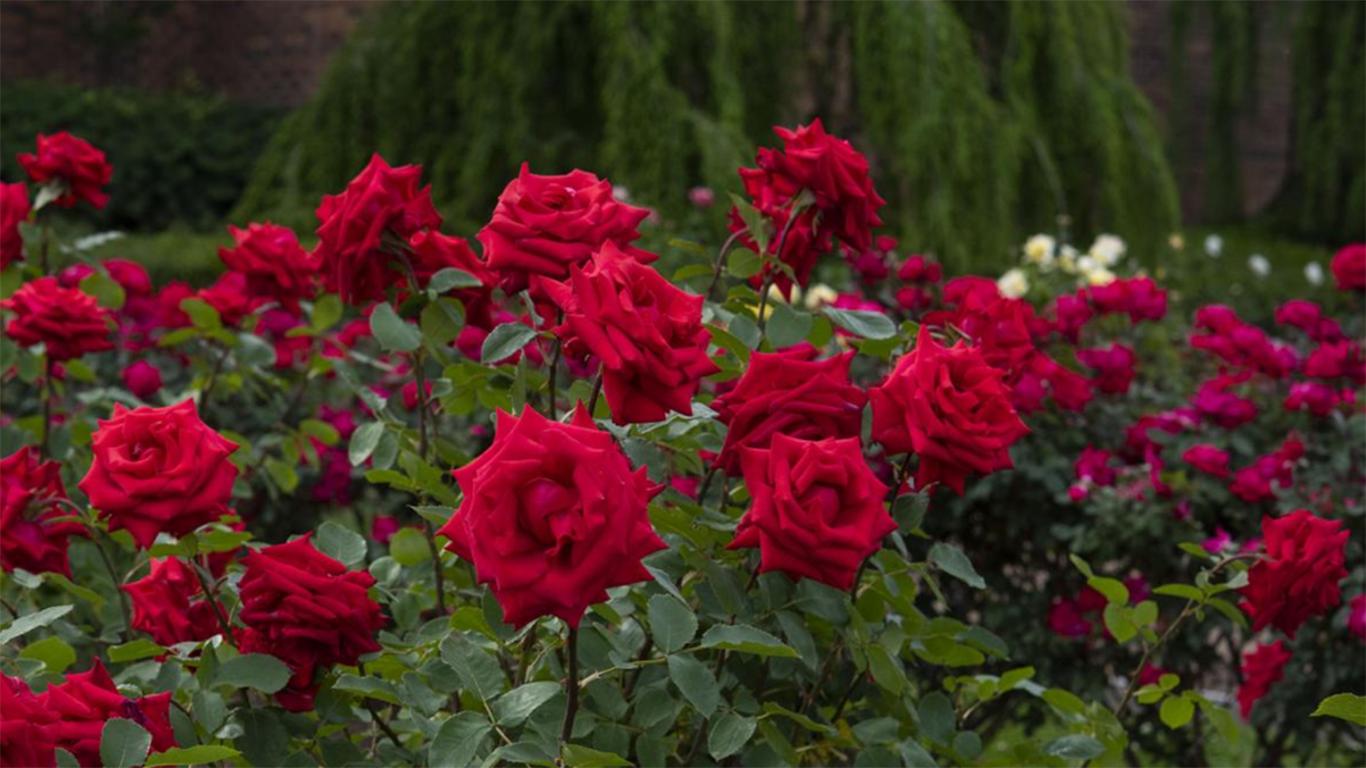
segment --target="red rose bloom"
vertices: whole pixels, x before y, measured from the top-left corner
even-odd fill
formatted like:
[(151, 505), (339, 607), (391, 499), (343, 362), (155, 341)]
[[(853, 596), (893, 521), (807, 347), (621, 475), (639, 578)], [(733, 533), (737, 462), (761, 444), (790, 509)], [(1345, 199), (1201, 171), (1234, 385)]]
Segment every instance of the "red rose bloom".
[(1047, 623), (1051, 632), (1064, 639), (1071, 639), (1084, 638), (1092, 632), (1092, 623), (1084, 616), (1080, 605), (1074, 600), (1060, 597), (1054, 599), (1051, 603), (1047, 618)]
[(1137, 357), (1131, 348), (1123, 344), (1115, 343), (1106, 348), (1080, 349), (1077, 353), (1078, 360), (1096, 372), (1092, 381), (1101, 392), (1112, 394), (1126, 394), (1136, 374)]
[(1338, 291), (1366, 291), (1366, 243), (1356, 243), (1344, 246), (1332, 258), (1330, 265)]
[(703, 298), (677, 289), (654, 270), (609, 243), (594, 255), (587, 268), (573, 268), (568, 283), (547, 288), (564, 314), (564, 323), (556, 329), (571, 356), (594, 355), (602, 361), (604, 393), (616, 424), (660, 421), (672, 410), (690, 416), (692, 398), (696, 395), (702, 378), (718, 370), (706, 353), (710, 336), (701, 323)]
[(930, 260), (919, 254), (913, 254), (906, 259), (898, 269), (898, 277), (908, 283), (923, 284), (937, 284), (942, 278), (942, 267), (938, 262)]
[(161, 408), (141, 407), (130, 410), (116, 403), (111, 419), (101, 420), (92, 438), (93, 462), (79, 486), (89, 497), (90, 504), (109, 520), (112, 529), (127, 529), (139, 547), (148, 548), (161, 531), (179, 537), (223, 516), (238, 470), (228, 458), (237, 447), (201, 421), (194, 401), (186, 400), (176, 405)]
[(55, 461), (42, 461), (32, 446), (24, 446), (14, 453), (0, 460), (0, 565), (7, 573), (19, 567), (32, 573), (55, 572), (70, 577), (71, 573), (67, 550), (69, 537), (86, 535), (85, 529), (77, 520), (59, 520), (72, 514), (53, 501), (68, 497), (60, 476), (60, 465)]
[(741, 520), (729, 548), (760, 548), (760, 572), (782, 571), (794, 579), (808, 578), (848, 591), (863, 560), (880, 549), (882, 538), (897, 527), (883, 504), (888, 488), (868, 469), (858, 438), (809, 441), (776, 434), (767, 450), (744, 449), (741, 456), (744, 478), (753, 503)]
[(1350, 532), (1342, 528), (1341, 521), (1322, 519), (1307, 510), (1297, 510), (1279, 518), (1263, 517), (1262, 527), (1265, 556), (1248, 571), (1249, 583), (1239, 591), (1243, 598), (1239, 605), (1252, 619), (1254, 633), (1271, 624), (1293, 639), (1298, 628), (1311, 617), (1326, 613), (1340, 603), (1339, 582), (1347, 576), (1344, 551)]
[(102, 189), (112, 178), (112, 168), (106, 160), (105, 154), (84, 140), (65, 132), (61, 132), (48, 136), (39, 133), (36, 142), (36, 153), (20, 153), (17, 159), (33, 181), (42, 184), (54, 182), (63, 185), (63, 193), (53, 201), (56, 206), (71, 208), (80, 200), (85, 200), (97, 209), (105, 207), (109, 196)]
[(1366, 643), (1366, 594), (1361, 594), (1349, 600), (1349, 609), (1347, 621), (1347, 626), (1350, 632), (1360, 640)]
[(362, 654), (381, 650), (374, 634), (387, 623), (379, 605), (367, 594), (375, 579), (368, 573), (348, 570), (342, 563), (316, 550), (308, 534), (291, 541), (254, 551), (242, 559), (246, 570), (239, 585), (242, 605), (240, 617), (248, 629), (242, 636), (242, 651), (272, 654), (286, 662), (294, 673), (287, 687), (276, 694), (277, 700), (288, 711), (310, 710), (317, 687), (315, 676), (318, 668), (336, 664), (355, 665)]
[(1320, 344), (1313, 350), (1305, 361), (1304, 374), (1311, 377), (1328, 379), (1346, 377), (1359, 385), (1366, 383), (1366, 361), (1361, 348), (1356, 342), (1347, 340), (1337, 342)]
[(136, 396), (142, 400), (146, 400), (160, 390), (163, 384), (162, 378), (159, 370), (153, 365), (144, 360), (139, 360), (124, 368), (121, 377), (125, 387)]
[(916, 453), (920, 458), (916, 485), (921, 488), (933, 482), (944, 482), (961, 495), (965, 478), (971, 473), (986, 474), (1013, 466), (1007, 449), (1028, 431), (1011, 404), (1010, 393), (1002, 381), (1000, 372), (986, 363), (977, 348), (960, 343), (945, 349), (923, 325), (914, 349), (900, 359), (885, 381), (868, 393), (873, 407), (872, 437), (890, 453)]
[[(1325, 416), (1331, 413), (1343, 399), (1332, 388), (1322, 383), (1310, 381), (1292, 383), (1288, 394), (1282, 404), (1286, 411), (1297, 411), (1306, 410), (1316, 416)], [(1344, 391), (1351, 393), (1350, 389)]]
[(1268, 693), (1272, 686), (1282, 679), (1285, 667), (1291, 657), (1291, 652), (1285, 648), (1284, 643), (1279, 640), (1270, 644), (1260, 644), (1244, 655), (1242, 670), (1243, 683), (1239, 688), (1237, 694), (1241, 716), (1247, 721), (1255, 703)]
[(100, 745), (103, 729), (109, 719), (120, 718), (132, 720), (151, 734), (150, 752), (158, 752), (173, 748), (176, 744), (169, 718), (171, 692), (158, 693), (137, 699), (129, 699), (119, 692), (100, 660), (96, 659), (88, 672), (67, 675), (64, 682), (51, 686), (38, 697), (42, 706), (51, 716), (53, 721), (45, 729), (55, 746), (71, 752), (81, 766), (89, 768), (101, 766)]
[(1109, 486), (1114, 484), (1117, 476), (1115, 468), (1111, 466), (1112, 455), (1107, 450), (1099, 449), (1087, 445), (1074, 463), (1074, 471), (1078, 480), (1085, 480), (1099, 486)]
[[(813, 206), (804, 207), (789, 225), (794, 198), (801, 190), (792, 179), (757, 168), (740, 168), (739, 172), (745, 191), (755, 209), (768, 220), (771, 231), (766, 251), (791, 268), (797, 285), (806, 286), (818, 260), (833, 247), (829, 228), (817, 230), (816, 221), (818, 210)], [(739, 244), (758, 254), (758, 242), (747, 226), (737, 207), (728, 213), (729, 231), (740, 234)], [(774, 276), (774, 285), (790, 299), (793, 281), (784, 271)], [(756, 288), (761, 287), (766, 273), (760, 272), (749, 281)]]
[(492, 291), (497, 278), (488, 267), (475, 253), (465, 238), (447, 236), (433, 230), (425, 230), (415, 233), (409, 240), (411, 264), (419, 284), (425, 287), (435, 273), (447, 268), (454, 268), (466, 272), (480, 281), (481, 286), (455, 289), (449, 294), (462, 302), (465, 311), (466, 323), (483, 327), (493, 327), (492, 315), (496, 308), (492, 298)]
[(274, 300), (293, 313), (299, 313), (299, 300), (312, 298), (316, 292), (315, 282), (317, 267), (312, 255), (302, 248), (295, 233), (289, 228), (269, 223), (250, 223), (245, 230), (229, 225), (228, 229), (234, 239), (234, 248), (219, 248), (219, 256), (228, 268), (245, 276), (246, 290), (255, 297)]
[(505, 621), (520, 626), (544, 615), (554, 615), (576, 628), (589, 604), (606, 600), (608, 588), (652, 579), (640, 559), (667, 546), (652, 529), (647, 512), (648, 501), (662, 489), (649, 481), (644, 468), (635, 471), (611, 435), (599, 429), (580, 406), (569, 425), (552, 421), (527, 408), (519, 418), (499, 410), (495, 439), (484, 453), (454, 473), (464, 495), (461, 505), (439, 533), (451, 540), (447, 548), (473, 564), (479, 581), (488, 584), (503, 609)]
[(146, 633), (157, 643), (166, 646), (182, 642), (205, 640), (220, 632), (213, 606), (202, 594), (202, 589), (190, 566), (175, 558), (152, 559), (149, 575), (121, 587), (132, 599), (133, 612), (132, 627)]
[(387, 232), (404, 241), (420, 230), (438, 228), (442, 220), (431, 203), (429, 187), (419, 187), (422, 167), (415, 165), (392, 167), (376, 153), (367, 165), (340, 194), (325, 196), (317, 209), (319, 243), (313, 255), (319, 262), (327, 290), (339, 293), (343, 301), (356, 305), (383, 298), (389, 287), (404, 278), (394, 255), (386, 250), (383, 238)]
[(26, 220), (31, 210), (26, 184), (21, 183), (0, 183), (0, 269), (4, 269), (13, 263), (24, 259), (24, 243), (19, 227), (20, 223)]
[(1074, 344), (1079, 341), (1081, 331), (1085, 325), (1094, 315), (1093, 311), (1084, 294), (1065, 294), (1058, 297), (1054, 304), (1055, 325), (1060, 335)]
[(53, 737), (48, 730), (54, 718), (53, 713), (45, 707), (41, 696), (35, 695), (23, 679), (10, 677), (0, 672), (0, 768), (31, 768), (35, 766), (56, 766)]
[(605, 243), (611, 242), (627, 255), (644, 263), (652, 262), (656, 256), (631, 245), (640, 235), (636, 227), (650, 214), (648, 210), (617, 201), (613, 196), (610, 182), (586, 171), (576, 170), (560, 175), (535, 175), (524, 162), (517, 178), (508, 183), (499, 197), (490, 221), (476, 236), (483, 246), (488, 266), (498, 274), (502, 287), (509, 294), (526, 289), (538, 275), (557, 282), (569, 278), (571, 267), (584, 265)]
[(718, 419), (728, 427), (723, 448), (714, 462), (732, 477), (740, 473), (740, 447), (765, 449), (777, 433), (810, 440), (855, 437), (860, 434), (866, 393), (848, 380), (853, 352), (815, 361), (817, 350), (807, 345), (772, 353), (754, 353), (747, 368), (733, 389), (712, 401)]
[(5, 328), (6, 333), (20, 345), (27, 346), (44, 343), (48, 359), (58, 362), (83, 356), (84, 354), (112, 349), (114, 345), (110, 338), (110, 314), (100, 307), (94, 297), (79, 290), (60, 287), (56, 277), (41, 277), (24, 284), (8, 298), (0, 301), (0, 309), (8, 310), (14, 315)]
[(1090, 300), (1099, 314), (1128, 314), (1133, 324), (1147, 320), (1158, 321), (1165, 316), (1167, 308), (1167, 294), (1150, 277), (1119, 278), (1105, 285), (1090, 287)]
[(1182, 455), (1183, 460), (1197, 470), (1221, 479), (1229, 477), (1229, 453), (1205, 442), (1188, 448)]

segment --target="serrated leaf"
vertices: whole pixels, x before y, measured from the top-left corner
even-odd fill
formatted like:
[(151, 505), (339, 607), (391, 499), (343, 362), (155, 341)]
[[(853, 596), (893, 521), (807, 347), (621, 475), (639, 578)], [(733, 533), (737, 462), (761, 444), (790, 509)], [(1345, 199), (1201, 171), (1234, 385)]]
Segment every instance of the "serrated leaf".
[(481, 351), (481, 362), (492, 365), (502, 361), (519, 351), (535, 338), (536, 334), (534, 329), (520, 322), (511, 322), (501, 324), (493, 329), (485, 339)]
[(702, 662), (690, 656), (672, 655), (667, 658), (667, 665), (670, 678), (689, 703), (703, 716), (709, 718), (715, 712), (720, 700), (719, 687), (713, 674)]
[(215, 682), (237, 688), (250, 687), (266, 693), (276, 693), (287, 684), (292, 674), (288, 666), (276, 657), (265, 654), (248, 653), (227, 660), (218, 666)]
[(745, 745), (755, 732), (757, 724), (756, 719), (738, 714), (729, 710), (713, 721), (708, 730), (708, 751), (715, 760), (722, 760), (736, 753)]
[(462, 682), (462, 687), (474, 693), (481, 699), (487, 701), (492, 699), (502, 692), (505, 682), (503, 673), (496, 660), (461, 634), (452, 634), (442, 641), (440, 648), (441, 659), (456, 672)]
[(152, 739), (151, 734), (141, 726), (131, 720), (120, 718), (112, 718), (105, 723), (101, 732), (100, 747), (100, 759), (105, 768), (131, 768), (142, 764), (147, 755)]
[(539, 681), (524, 684), (503, 694), (494, 701), (493, 708), (497, 721), (501, 724), (511, 726), (520, 725), (538, 708), (560, 692), (561, 687), (558, 683), (547, 681)]
[(839, 309), (832, 307), (826, 307), (821, 310), (834, 324), (859, 337), (876, 340), (892, 338), (897, 335), (897, 327), (893, 321), (882, 313), (858, 310)]
[(977, 589), (985, 588), (985, 582), (975, 570), (971, 562), (965, 554), (957, 547), (943, 542), (937, 542), (931, 547), (928, 557), (929, 562), (933, 564), (943, 571)]
[(483, 714), (471, 711), (458, 712), (440, 724), (428, 748), (428, 765), (458, 768), (471, 764), (479, 750), (485, 737), (491, 732), (492, 726)]
[(703, 635), (701, 642), (702, 646), (758, 655), (794, 658), (798, 656), (796, 650), (783, 643), (776, 637), (764, 631), (747, 625), (736, 624), (734, 625), (714, 625)]
[(349, 442), (348, 451), (348, 458), (352, 466), (358, 466), (364, 463), (374, 452), (384, 431), (384, 425), (380, 422), (368, 422), (357, 427), (353, 432)]
[(651, 634), (656, 645), (665, 653), (672, 653), (682, 648), (695, 636), (698, 626), (697, 618), (689, 607), (670, 595), (655, 595), (649, 600), (648, 611)]
[(421, 334), (419, 330), (399, 317), (392, 306), (385, 301), (376, 305), (370, 316), (370, 328), (376, 340), (384, 350), (392, 352), (412, 352), (421, 345)]
[(331, 521), (325, 521), (318, 529), (314, 538), (315, 545), (322, 552), (334, 558), (348, 567), (353, 567), (364, 561), (367, 550), (366, 540), (358, 533)]

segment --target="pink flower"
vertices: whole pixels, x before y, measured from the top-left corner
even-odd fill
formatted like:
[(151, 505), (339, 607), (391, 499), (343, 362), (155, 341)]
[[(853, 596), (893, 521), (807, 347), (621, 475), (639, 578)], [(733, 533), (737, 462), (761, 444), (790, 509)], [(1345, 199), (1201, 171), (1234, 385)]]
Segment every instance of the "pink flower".
[(1183, 460), (1197, 470), (1218, 478), (1227, 478), (1229, 474), (1229, 454), (1213, 445), (1206, 443), (1200, 443), (1189, 448), (1182, 455)]
[(162, 388), (162, 378), (160, 372), (155, 366), (144, 360), (138, 360), (123, 369), (122, 378), (125, 387), (140, 399), (145, 400)]

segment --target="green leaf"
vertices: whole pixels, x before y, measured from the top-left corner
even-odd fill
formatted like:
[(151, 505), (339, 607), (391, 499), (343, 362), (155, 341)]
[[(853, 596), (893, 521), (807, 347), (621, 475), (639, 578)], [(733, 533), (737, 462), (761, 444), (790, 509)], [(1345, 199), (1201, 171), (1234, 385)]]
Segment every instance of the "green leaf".
[(473, 761), (481, 746), (484, 739), (492, 730), (492, 726), (483, 714), (471, 711), (463, 711), (456, 714), (441, 723), (428, 748), (428, 764), (432, 766), (449, 766), (455, 768), (466, 766)]
[(1103, 754), (1105, 750), (1103, 745), (1093, 737), (1082, 734), (1071, 734), (1054, 740), (1045, 747), (1044, 752), (1049, 755), (1069, 760), (1088, 760), (1093, 759)]
[(869, 646), (867, 650), (869, 669), (875, 682), (881, 687), (894, 694), (899, 695), (904, 689), (907, 681), (904, 668), (898, 659), (893, 658), (886, 648), (879, 644), (874, 644)]
[(384, 431), (384, 424), (380, 422), (368, 422), (357, 427), (352, 434), (348, 448), (348, 457), (352, 466), (358, 466), (364, 463), (374, 452)]
[(250, 687), (266, 693), (274, 693), (282, 689), (288, 682), (292, 674), (288, 666), (279, 659), (269, 655), (256, 653), (248, 653), (227, 660), (219, 665), (216, 677), (216, 683), (239, 688)]
[(509, 322), (498, 326), (485, 338), (481, 351), (481, 362), (488, 364), (495, 364), (513, 355), (524, 347), (535, 338), (536, 333), (534, 329), (520, 322)]
[(787, 303), (776, 301), (766, 327), (767, 336), (776, 350), (797, 344), (805, 340), (812, 327), (813, 319), (809, 313), (797, 310)]
[(821, 310), (834, 324), (855, 335), (870, 339), (887, 339), (896, 336), (897, 328), (893, 321), (881, 313), (868, 311), (839, 309), (832, 307), (826, 307)]
[(146, 638), (139, 638), (130, 642), (108, 648), (108, 657), (111, 663), (123, 663), (157, 656), (166, 653), (166, 648)]
[(975, 731), (964, 731), (957, 734), (953, 741), (953, 750), (969, 761), (973, 761), (979, 756), (982, 750), (982, 743), (981, 738)]
[(1105, 577), (1091, 577), (1087, 579), (1087, 584), (1105, 596), (1108, 602), (1112, 605), (1124, 606), (1128, 604), (1129, 598), (1129, 591), (1123, 583), (1116, 579)]
[(81, 768), (80, 764), (72, 753), (59, 747), (54, 750), (55, 765), (59, 768)]
[(401, 565), (408, 566), (416, 565), (430, 560), (431, 554), (425, 535), (417, 529), (405, 527), (394, 533), (389, 542), (389, 550), (391, 557)]
[(954, 707), (946, 695), (939, 692), (932, 692), (922, 697), (918, 706), (918, 714), (922, 733), (934, 741), (943, 744), (949, 743), (954, 733), (956, 719)]
[(318, 440), (329, 447), (336, 444), (340, 438), (339, 432), (333, 425), (318, 419), (306, 419), (299, 423), (300, 431)]
[(1168, 697), (1162, 703), (1159, 710), (1160, 720), (1171, 729), (1177, 729), (1187, 724), (1192, 718), (1194, 711), (1194, 704), (1187, 697), (1182, 696), (1178, 697)]
[(833, 734), (836, 730), (830, 726), (820, 723), (802, 714), (793, 711), (773, 702), (763, 702), (762, 711), (767, 714), (784, 717), (791, 720), (809, 731), (825, 734)]
[(726, 270), (731, 276), (745, 280), (759, 274), (762, 269), (762, 260), (760, 256), (747, 248), (742, 247), (731, 250), (727, 255)]
[(482, 284), (477, 277), (461, 269), (449, 267), (437, 271), (430, 278), (427, 288), (439, 294), (455, 289), (480, 287)]
[(144, 764), (148, 768), (156, 768), (160, 766), (184, 766), (211, 763), (230, 760), (239, 757), (241, 753), (237, 750), (223, 745), (199, 745), (185, 748), (176, 747), (151, 755)]
[(683, 695), (696, 710), (705, 717), (710, 718), (715, 711), (720, 701), (720, 694), (718, 684), (712, 672), (700, 661), (690, 656), (670, 655), (666, 661), (670, 678)]
[(710, 724), (708, 735), (708, 751), (715, 760), (722, 760), (736, 753), (745, 745), (755, 732), (757, 723), (754, 718), (743, 716), (728, 710)]
[(1366, 726), (1366, 697), (1349, 693), (1338, 693), (1329, 696), (1320, 702), (1317, 708), (1311, 713), (1311, 717), (1329, 716), (1345, 720), (1359, 726)]
[(421, 332), (399, 317), (391, 305), (386, 302), (377, 304), (370, 317), (370, 328), (375, 338), (384, 350), (392, 352), (412, 352), (421, 345)]
[(386, 680), (374, 677), (364, 677), (353, 674), (343, 674), (338, 676), (333, 685), (334, 690), (355, 694), (363, 698), (370, 698), (393, 704), (398, 704), (402, 703), (394, 685)]
[(271, 457), (266, 460), (265, 465), (267, 472), (276, 485), (286, 494), (292, 493), (297, 487), (300, 482), (296, 471), (292, 465), (277, 458)]
[(420, 315), (420, 326), (423, 336), (434, 345), (441, 346), (449, 344), (459, 336), (464, 320), (458, 304), (448, 299), (438, 299), (425, 306)]
[(215, 330), (222, 328), (221, 318), (217, 310), (207, 302), (202, 299), (192, 297), (184, 299), (180, 302), (180, 308), (190, 319), (195, 328), (208, 331)]
[(1117, 642), (1122, 644), (1127, 642), (1137, 635), (1137, 628), (1132, 620), (1130, 611), (1124, 605), (1111, 602), (1106, 605), (1102, 615), (1105, 625)]
[(1183, 598), (1199, 602), (1203, 602), (1204, 598), (1204, 593), (1198, 588), (1190, 585), (1173, 583), (1159, 586), (1152, 590), (1154, 594)]
[(15, 619), (7, 628), (0, 632), (0, 644), (7, 644), (29, 632), (38, 628), (47, 626), (73, 610), (74, 605), (62, 605), (49, 607)]
[(892, 505), (892, 515), (902, 533), (908, 534), (920, 528), (929, 509), (930, 493), (921, 493), (906, 493), (896, 497)]
[(928, 557), (929, 562), (933, 564), (943, 571), (977, 589), (985, 588), (985, 582), (975, 570), (970, 560), (960, 549), (953, 545), (942, 542), (937, 542), (931, 547)]
[(574, 768), (614, 768), (633, 765), (628, 761), (614, 753), (593, 749), (585, 746), (573, 744), (564, 744), (562, 751), (562, 758), (565, 765)]
[(22, 658), (36, 660), (42, 662), (46, 673), (59, 675), (76, 661), (76, 652), (64, 639), (53, 635), (34, 642), (25, 647), (18, 655)]
[(440, 648), (441, 659), (456, 672), (462, 683), (462, 687), (474, 693), (481, 699), (487, 701), (492, 699), (502, 692), (505, 682), (503, 673), (496, 660), (488, 653), (477, 646), (462, 634), (452, 634), (442, 641)]
[(343, 307), (338, 294), (325, 294), (314, 302), (310, 319), (310, 327), (316, 334), (330, 328), (342, 317)]
[(315, 538), (317, 548), (324, 553), (338, 560), (348, 567), (354, 567), (364, 560), (367, 550), (366, 540), (356, 532), (331, 521), (326, 521), (318, 528)]
[(1158, 620), (1158, 608), (1156, 602), (1149, 600), (1145, 600), (1133, 607), (1131, 617), (1137, 626), (1152, 626)]
[(715, 625), (706, 632), (701, 641), (702, 646), (758, 655), (792, 658), (798, 657), (796, 650), (781, 642), (777, 637), (756, 628), (746, 625)]
[(101, 733), (100, 746), (100, 757), (102, 764), (108, 768), (129, 768), (142, 764), (148, 753), (152, 738), (150, 733), (141, 726), (131, 720), (120, 718), (112, 718), (106, 722)]
[(493, 702), (493, 710), (498, 722), (503, 725), (514, 726), (520, 725), (538, 708), (560, 692), (561, 687), (557, 682), (539, 681), (524, 684), (505, 693)]
[(698, 626), (697, 618), (689, 607), (669, 595), (654, 595), (647, 606), (651, 632), (655, 643), (664, 653), (672, 653), (680, 649), (695, 636)]
[(102, 271), (95, 271), (80, 281), (79, 289), (83, 292), (95, 297), (100, 306), (112, 310), (118, 310), (123, 307), (126, 297), (123, 287), (109, 275)]
[(1041, 697), (1055, 709), (1064, 714), (1082, 714), (1086, 708), (1085, 702), (1069, 691), (1059, 688), (1049, 688), (1042, 693)]

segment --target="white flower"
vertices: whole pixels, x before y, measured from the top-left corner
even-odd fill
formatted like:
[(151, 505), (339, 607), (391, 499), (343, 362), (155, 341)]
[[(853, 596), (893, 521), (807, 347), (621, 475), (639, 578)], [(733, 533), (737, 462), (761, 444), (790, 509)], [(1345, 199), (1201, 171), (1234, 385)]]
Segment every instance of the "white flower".
[(1059, 267), (1065, 272), (1071, 274), (1075, 274), (1077, 270), (1078, 251), (1072, 245), (1064, 245), (1061, 249), (1058, 258)]
[(614, 185), (612, 188), (612, 195), (614, 199), (620, 202), (627, 202), (630, 198), (630, 192), (628, 188), (623, 185)]
[(1027, 240), (1024, 246), (1024, 254), (1027, 262), (1043, 267), (1051, 266), (1054, 260), (1054, 252), (1056, 245), (1056, 240), (1051, 236), (1044, 234), (1035, 234)]
[(1304, 274), (1307, 281), (1311, 284), (1317, 286), (1322, 284), (1325, 276), (1323, 269), (1319, 263), (1315, 262), (1310, 262), (1304, 266)]
[(1020, 298), (1028, 292), (1029, 286), (1028, 280), (1025, 274), (1021, 269), (1013, 268), (1004, 273), (997, 281), (997, 286), (1001, 294), (1009, 298)]
[(1076, 266), (1079, 271), (1084, 274), (1105, 266), (1093, 257), (1088, 255), (1080, 257), (1076, 262)]
[(1221, 255), (1224, 243), (1222, 237), (1216, 234), (1211, 234), (1204, 239), (1204, 248), (1207, 254), (1212, 257), (1217, 258)]
[(1089, 255), (1104, 267), (1111, 267), (1118, 263), (1126, 251), (1126, 245), (1122, 239), (1112, 234), (1101, 234), (1096, 238), (1089, 251)]
[(1259, 277), (1266, 277), (1271, 272), (1271, 265), (1267, 258), (1261, 254), (1257, 253), (1250, 256), (1248, 260), (1248, 266)]
[(1179, 232), (1171, 234), (1168, 241), (1170, 247), (1174, 250), (1183, 250), (1185, 245), (1184, 237)]
[(1112, 272), (1104, 267), (1094, 267), (1096, 268), (1084, 271), (1084, 276), (1087, 283), (1093, 286), (1100, 286), (1108, 284), (1116, 280), (1116, 275)]
[(819, 283), (810, 285), (805, 293), (804, 304), (806, 308), (813, 311), (825, 305), (833, 304), (838, 298), (838, 292), (826, 284)]

